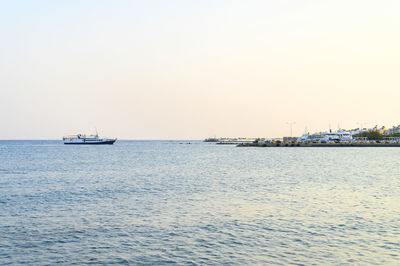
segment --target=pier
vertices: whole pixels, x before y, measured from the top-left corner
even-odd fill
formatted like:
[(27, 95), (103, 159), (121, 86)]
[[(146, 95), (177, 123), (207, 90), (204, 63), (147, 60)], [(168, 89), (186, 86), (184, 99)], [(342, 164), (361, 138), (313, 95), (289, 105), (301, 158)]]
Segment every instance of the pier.
[(316, 143), (312, 142), (261, 142), (245, 143), (241, 143), (237, 144), (237, 147), (400, 147), (400, 142), (387, 142), (369, 141), (367, 142), (356, 141), (352, 142), (342, 142), (338, 143), (332, 142), (325, 143), (319, 142)]

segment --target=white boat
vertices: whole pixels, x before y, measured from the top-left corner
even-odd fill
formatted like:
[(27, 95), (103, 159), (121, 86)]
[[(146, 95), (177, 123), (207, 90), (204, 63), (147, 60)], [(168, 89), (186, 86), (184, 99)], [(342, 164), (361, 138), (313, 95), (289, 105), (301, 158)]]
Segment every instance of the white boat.
[(326, 132), (311, 134), (304, 134), (296, 140), (299, 142), (341, 142), (345, 141), (347, 142), (353, 140), (352, 135), (348, 132), (343, 130), (339, 130), (335, 132)]
[(107, 144), (111, 145), (117, 140), (116, 138), (112, 139), (108, 138), (99, 138), (98, 134), (94, 135), (91, 135), (80, 134), (76, 135), (64, 136), (63, 139), (64, 144), (71, 144), (96, 145)]
[(352, 139), (352, 135), (348, 132), (341, 130), (339, 130), (335, 132), (324, 133), (323, 136), (322, 141), (334, 141), (338, 142), (347, 141), (351, 141)]

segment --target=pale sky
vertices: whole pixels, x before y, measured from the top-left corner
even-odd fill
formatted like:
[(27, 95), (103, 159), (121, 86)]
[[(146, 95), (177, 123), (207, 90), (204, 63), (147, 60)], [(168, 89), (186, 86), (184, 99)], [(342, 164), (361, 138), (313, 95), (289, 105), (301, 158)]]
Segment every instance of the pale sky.
[(204, 1), (151, 1), (87, 1), (83, 0), (63, 1), (17, 1), (0, 1), (0, 139), (60, 139), (64, 135), (80, 133), (92, 133), (96, 126), (102, 135), (124, 139), (201, 139), (212, 136), (227, 137), (278, 137), (291, 134), (287, 121), (295, 121), (292, 134), (301, 135), (307, 126), (309, 132), (338, 128), (356, 128), (361, 121), (366, 126), (400, 124), (400, 1), (320, 1)]

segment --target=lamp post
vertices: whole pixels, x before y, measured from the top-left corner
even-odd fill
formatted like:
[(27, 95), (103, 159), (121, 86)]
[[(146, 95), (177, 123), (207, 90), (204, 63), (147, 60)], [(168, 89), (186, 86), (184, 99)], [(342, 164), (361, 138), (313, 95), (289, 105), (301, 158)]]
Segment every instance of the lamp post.
[(295, 123), (296, 125), (296, 122), (286, 122), (286, 124), (290, 125), (290, 137), (292, 140), (292, 128)]

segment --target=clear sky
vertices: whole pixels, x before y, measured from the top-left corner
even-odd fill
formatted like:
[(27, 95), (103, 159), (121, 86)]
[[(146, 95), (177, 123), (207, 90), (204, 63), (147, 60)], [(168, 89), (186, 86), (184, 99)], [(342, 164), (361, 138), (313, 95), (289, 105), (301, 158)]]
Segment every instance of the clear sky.
[(400, 124), (400, 1), (298, 1), (205, 1), (151, 1), (87, 1), (83, 0), (61, 1), (17, 1), (0, 1), (0, 139), (58, 139), (67, 134), (92, 133), (96, 126), (103, 135), (125, 139), (200, 139), (212, 136), (276, 137), (291, 134), (287, 121), (296, 121), (292, 132), (298, 136), (307, 128), (312, 131), (341, 127), (354, 128), (361, 122), (367, 126)]

